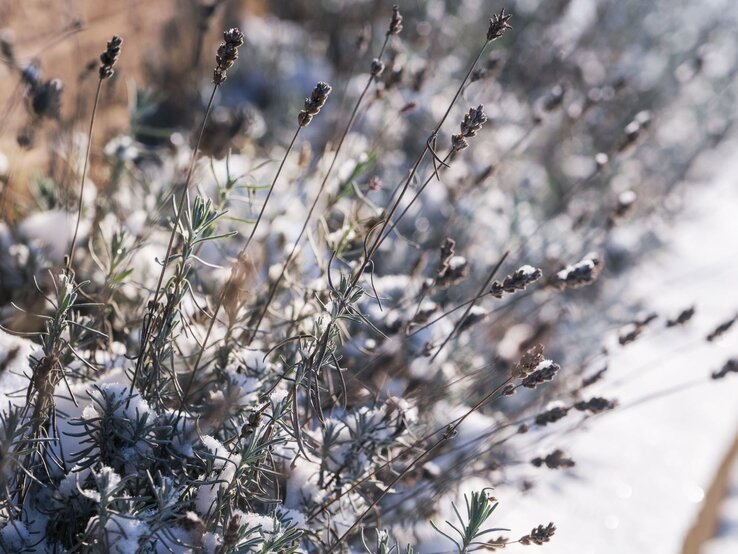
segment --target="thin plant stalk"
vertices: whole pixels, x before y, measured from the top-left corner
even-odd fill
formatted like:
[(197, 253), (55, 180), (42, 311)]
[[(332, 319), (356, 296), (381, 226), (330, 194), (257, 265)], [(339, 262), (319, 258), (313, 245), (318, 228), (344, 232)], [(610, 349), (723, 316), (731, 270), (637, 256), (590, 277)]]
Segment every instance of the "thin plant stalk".
[[(348, 122), (341, 136), (328, 169), (325, 174), (297, 238), (294, 242), (290, 252), (282, 267), (279, 275), (270, 289), (264, 306), (257, 319), (252, 332), (247, 342), (249, 346), (258, 333), (261, 324), (272, 302), (289, 266), (294, 258), (300, 243), (306, 231), (319, 200), (323, 193), (346, 138), (352, 127), (360, 107), (369, 89), (375, 78), (375, 74), (371, 74), (355, 104)], [(377, 59), (381, 61), (391, 35), (387, 34)]]
[(96, 117), (103, 79), (101, 76), (98, 81), (94, 98), (92, 112), (89, 125), (85, 157), (84, 158), (79, 197), (78, 201), (76, 222), (66, 261), (65, 272), (69, 275), (71, 271), (81, 218), (86, 177), (91, 149), (94, 125)]

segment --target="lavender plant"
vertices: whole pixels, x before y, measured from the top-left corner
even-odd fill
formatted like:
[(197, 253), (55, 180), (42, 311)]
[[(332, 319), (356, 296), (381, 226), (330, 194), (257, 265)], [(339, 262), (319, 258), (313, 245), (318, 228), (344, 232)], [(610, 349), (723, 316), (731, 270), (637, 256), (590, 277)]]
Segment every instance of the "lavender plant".
[[(330, 16), (313, 31), (349, 47), (355, 77), (339, 58), (319, 76), (307, 61), (288, 95), (275, 85), (258, 107), (234, 102), (240, 93), (257, 99), (257, 75), (285, 71), (279, 55), (307, 56), (315, 46), (305, 30), (287, 22), (247, 19), (245, 33), (230, 27), (215, 54), (212, 79), (199, 91), (208, 26), (231, 17), (218, 2), (202, 7), (207, 18), (180, 21), (197, 39), (182, 97), (137, 90), (129, 131), (109, 138), (101, 156), (94, 156), (102, 88), (127, 58), (116, 35), (102, 55), (82, 156), (70, 162), (74, 194), (41, 179), (32, 186), (41, 207), (25, 209), (19, 193), (4, 182), (2, 205), (18, 222), (0, 226), (0, 318), (0, 549), (9, 552), (231, 553), (358, 552), (411, 554), (439, 543), (460, 553), (548, 543), (556, 525), (539, 525), (516, 541), (501, 536), (490, 488), (467, 489), (472, 475), (491, 484), (525, 480), (513, 466), (572, 472), (576, 463), (562, 448), (523, 459), (525, 435), (559, 430), (618, 408), (617, 400), (588, 391), (603, 376), (596, 340), (571, 349), (563, 342), (573, 326), (589, 324), (602, 334), (614, 325), (605, 309), (615, 295), (605, 284), (640, 253), (617, 250), (617, 237), (630, 223), (653, 217), (640, 203), (665, 198), (668, 179), (654, 178), (635, 193), (629, 187), (652, 159), (667, 160), (676, 154), (648, 143), (663, 114), (682, 100), (647, 95), (605, 70), (595, 54), (613, 53), (624, 36), (603, 47), (595, 30), (607, 20), (576, 31), (563, 1), (514, 17), (504, 9), (490, 14), (441, 2), (388, 9), (380, 26), (365, 27), (361, 6), (346, 15), (340, 39), (330, 34)], [(57, 114), (61, 91), (22, 66), (9, 39), (3, 39), (3, 59), (27, 87), (30, 115)], [(662, 315), (617, 320), (619, 347), (641, 339)], [(175, 133), (163, 115), (179, 108), (184, 99), (196, 99)], [(275, 13), (294, 17), (303, 2), (274, 2)], [(663, 318), (667, 329), (688, 323), (695, 310)], [(708, 342), (730, 333), (733, 318), (715, 327)], [(736, 372), (732, 359), (710, 376), (716, 381)], [(249, 113), (254, 129), (261, 120), (268, 133), (244, 133)], [(718, 86), (734, 80), (733, 72), (701, 84)], [(70, 124), (59, 141), (79, 142)], [(90, 167), (100, 191), (85, 187)], [(532, 36), (542, 37), (547, 54), (532, 46)], [(456, 507), (463, 491), (465, 515)]]

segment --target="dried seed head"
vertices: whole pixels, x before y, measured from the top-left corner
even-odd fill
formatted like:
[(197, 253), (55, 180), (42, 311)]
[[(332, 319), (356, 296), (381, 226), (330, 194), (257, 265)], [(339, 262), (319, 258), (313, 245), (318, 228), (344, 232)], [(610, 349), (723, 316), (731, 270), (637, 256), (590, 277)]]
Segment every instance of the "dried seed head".
[(550, 423), (554, 423), (564, 418), (569, 412), (570, 408), (565, 406), (555, 406), (535, 416), (535, 423), (540, 426), (544, 426)]
[(568, 288), (576, 288), (588, 285), (595, 281), (599, 274), (602, 268), (602, 264), (598, 255), (594, 254), (589, 254), (585, 259), (560, 271), (556, 275), (555, 285), (562, 290)]
[(112, 37), (110, 41), (107, 44), (106, 50), (101, 54), (100, 58), (101, 64), (99, 68), (99, 77), (101, 80), (110, 78), (114, 73), (113, 67), (118, 60), (121, 50), (122, 42), (122, 38), (116, 35)]
[(590, 386), (600, 381), (603, 377), (607, 371), (608, 367), (606, 366), (589, 376), (584, 378), (582, 382), (581, 388), (585, 388)]
[(379, 76), (383, 73), (385, 68), (385, 64), (378, 59), (376, 57), (371, 64), (371, 74), (375, 77)]
[(477, 133), (487, 121), (487, 117), (484, 111), (484, 107), (480, 105), (476, 108), (470, 108), (467, 114), (465, 115), (460, 127), (461, 132), (452, 136), (452, 147), (456, 152), (469, 146), (466, 139), (477, 135)]
[(459, 283), (465, 279), (469, 273), (469, 263), (465, 257), (457, 255), (453, 255), (446, 259), (436, 276), (436, 282), (440, 287), (445, 288)]
[(731, 328), (738, 318), (738, 315), (718, 325), (706, 338), (707, 342), (712, 342), (716, 339), (720, 337), (724, 334)]
[(434, 302), (429, 300), (425, 300), (418, 306), (417, 310), (410, 323), (410, 326), (415, 325), (421, 325), (427, 322), (433, 314), (437, 311), (439, 306)]
[(488, 313), (485, 309), (479, 306), (473, 306), (467, 315), (460, 323), (458, 329), (459, 333), (468, 329), (475, 324), (483, 320), (487, 317)]
[(61, 105), (61, 99), (63, 88), (63, 84), (61, 80), (57, 79), (42, 82), (31, 88), (28, 97), (28, 107), (33, 117), (40, 118), (57, 119), (60, 117)]
[(534, 371), (522, 379), (521, 383), (524, 387), (534, 389), (539, 385), (552, 380), (560, 369), (559, 365), (550, 360), (545, 360), (536, 366)]
[(538, 365), (544, 361), (543, 350), (543, 345), (538, 344), (525, 351), (525, 352), (521, 357), (519, 362), (513, 367), (512, 372), (513, 377), (525, 377), (534, 371)]
[(659, 317), (654, 313), (648, 313), (646, 315), (627, 324), (620, 329), (618, 333), (618, 340), (620, 345), (623, 346), (635, 341), (641, 334), (645, 327)]
[(721, 379), (725, 377), (730, 373), (738, 373), (738, 358), (733, 358), (728, 360), (720, 370), (712, 373), (711, 378), (715, 380)]
[(216, 58), (216, 67), (214, 71), (213, 82), (217, 85), (223, 84), (227, 76), (227, 71), (233, 64), (238, 57), (238, 48), (242, 46), (244, 42), (244, 34), (237, 28), (232, 28), (224, 32), (224, 42), (221, 43), (217, 51)]
[(607, 399), (602, 397), (593, 397), (588, 400), (575, 403), (573, 407), (578, 411), (584, 411), (596, 414), (615, 408), (617, 405), (616, 401)]
[(399, 10), (399, 6), (395, 4), (393, 7), (393, 12), (388, 31), (386, 32), (387, 36), (392, 35), (397, 35), (402, 31), (403, 27), (402, 23), (403, 21), (403, 17)]
[(546, 526), (540, 525), (533, 529), (529, 534), (524, 536), (519, 539), (519, 542), (524, 545), (531, 545), (529, 544), (541, 545), (549, 541), (556, 531), (555, 525), (551, 522)]
[(493, 41), (502, 36), (507, 29), (512, 29), (508, 22), (512, 16), (510, 14), (506, 14), (504, 8), (497, 14), (492, 15), (487, 33), (487, 41)]
[(298, 122), (301, 127), (305, 127), (311, 122), (313, 117), (319, 113), (321, 109), (325, 104), (332, 89), (331, 86), (324, 82), (319, 82), (316, 85), (309, 98), (305, 98), (304, 109), (298, 114)]
[(498, 536), (497, 538), (486, 541), (485, 545), (485, 549), (493, 552), (495, 551), (504, 549), (508, 545), (509, 539), (503, 536)]
[(666, 327), (673, 327), (678, 325), (682, 325), (689, 321), (693, 317), (695, 313), (695, 308), (696, 307), (692, 306), (688, 308), (681, 311), (676, 318), (672, 319), (668, 319), (666, 323)]
[(447, 236), (444, 240), (441, 246), (440, 252), (440, 256), (439, 265), (436, 273), (440, 276), (448, 270), (449, 263), (455, 254), (455, 241)]
[(510, 275), (506, 276), (502, 283), (498, 281), (493, 282), (490, 289), (490, 293), (497, 298), (501, 298), (505, 292), (509, 293), (524, 290), (532, 283), (541, 278), (542, 274), (541, 270), (528, 265), (524, 265)]
[(575, 463), (573, 460), (567, 457), (562, 450), (558, 449), (543, 457), (537, 457), (531, 460), (532, 465), (538, 467), (545, 466), (550, 469), (557, 469), (574, 467)]
[(443, 440), (446, 441), (454, 438), (457, 434), (457, 428), (452, 425), (448, 425), (445, 431), (443, 436)]

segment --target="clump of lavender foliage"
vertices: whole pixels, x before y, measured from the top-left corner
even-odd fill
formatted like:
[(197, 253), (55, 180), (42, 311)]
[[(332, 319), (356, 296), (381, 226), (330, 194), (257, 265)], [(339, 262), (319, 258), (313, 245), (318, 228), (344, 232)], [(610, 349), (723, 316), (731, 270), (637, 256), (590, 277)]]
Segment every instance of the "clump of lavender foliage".
[[(648, 226), (628, 224), (653, 218), (690, 166), (671, 163), (672, 158), (689, 159), (705, 142), (649, 142), (671, 112), (690, 110), (689, 101), (641, 91), (646, 76), (611, 73), (609, 59), (626, 46), (635, 28), (608, 21), (577, 22), (565, 2), (542, 3), (538, 12), (481, 14), (482, 2), (461, 11), (437, 2), (391, 9), (369, 28), (361, 6), (344, 16), (338, 39), (332, 11), (315, 24), (315, 33), (338, 44), (309, 40), (308, 31), (288, 22), (301, 2), (274, 2), (280, 20), (247, 19), (244, 32), (231, 27), (212, 58), (203, 47), (208, 26), (221, 15), (219, 3), (175, 22), (198, 37), (194, 56), (165, 46), (160, 72), (180, 81), (151, 83), (162, 95), (138, 92), (128, 131), (107, 139), (102, 152), (95, 152), (96, 109), (126, 69), (126, 45), (115, 35), (103, 53), (95, 95), (83, 137), (59, 116), (64, 85), (17, 59), (11, 39), (2, 34), (2, 59), (19, 80), (29, 113), (20, 142), (29, 149), (42, 123), (60, 125), (54, 149), (68, 155), (69, 175), (38, 180), (32, 187), (36, 208), (27, 208), (3, 171), (0, 208), (15, 218), (0, 228), (0, 396), (0, 550), (11, 552), (379, 553), (503, 548), (510, 544), (543, 545), (555, 539), (555, 524), (538, 524), (514, 541), (491, 526), (497, 501), (485, 485), (444, 511), (472, 479), (529, 486), (529, 475), (512, 470), (532, 436), (617, 409), (617, 400), (587, 392), (605, 374), (598, 338), (619, 324), (618, 348), (640, 339), (661, 315), (630, 318), (604, 310), (617, 294), (604, 285), (644, 251), (627, 245), (659, 243)], [(678, 82), (718, 87), (733, 79), (736, 71), (702, 74), (704, 50), (696, 47), (671, 71)], [(575, 462), (560, 448), (530, 459), (527, 469), (574, 471)], [(714, 121), (690, 134), (718, 143), (728, 132)], [(194, 98), (176, 133), (160, 121)], [(291, 81), (291, 93), (259, 89), (272, 78)], [(565, 340), (583, 327), (599, 337), (571, 346)], [(717, 381), (737, 371), (732, 359), (711, 375)], [(691, 308), (665, 323), (668, 328), (689, 323)], [(190, 68), (182, 74), (166, 56), (185, 56)], [(715, 328), (709, 342), (731, 331), (733, 319)], [(279, 55), (291, 55), (299, 71), (279, 63)], [(88, 163), (97, 182), (86, 187)]]

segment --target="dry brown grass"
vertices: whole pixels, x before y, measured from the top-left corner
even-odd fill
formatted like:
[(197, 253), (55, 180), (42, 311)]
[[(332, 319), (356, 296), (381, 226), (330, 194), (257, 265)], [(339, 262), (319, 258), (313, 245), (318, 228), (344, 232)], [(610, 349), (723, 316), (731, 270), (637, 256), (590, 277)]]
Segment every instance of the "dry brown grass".
[[(42, 168), (47, 167), (49, 160), (48, 142), (56, 137), (65, 137), (70, 129), (82, 130), (91, 102), (76, 102), (77, 98), (89, 97), (93, 93), (96, 82), (94, 72), (80, 70), (95, 60), (111, 35), (117, 33), (125, 36), (127, 53), (121, 61), (121, 77), (123, 81), (116, 84), (114, 96), (108, 94), (100, 109), (104, 112), (100, 131), (96, 137), (96, 148), (126, 123), (128, 98), (125, 81), (141, 75), (144, 50), (151, 48), (151, 41), (143, 39), (160, 33), (163, 23), (170, 18), (177, 4), (176, 0), (113, 0), (105, 3), (94, 0), (83, 0), (79, 2), (54, 2), (43, 0), (11, 1), (4, 6), (4, 27), (13, 30), (16, 57), (22, 64), (37, 58), (45, 78), (60, 78), (64, 84), (61, 122), (57, 124), (46, 124), (38, 134), (35, 146), (27, 151), (19, 147), (16, 140), (17, 132), (27, 122), (17, 75), (4, 65), (0, 66), (0, 100), (3, 114), (9, 105), (14, 105), (0, 135), (0, 149), (10, 160), (10, 182), (14, 195), (28, 190), (29, 180)], [(72, 31), (75, 21), (81, 22), (81, 29)], [(95, 178), (94, 164), (91, 177)]]

